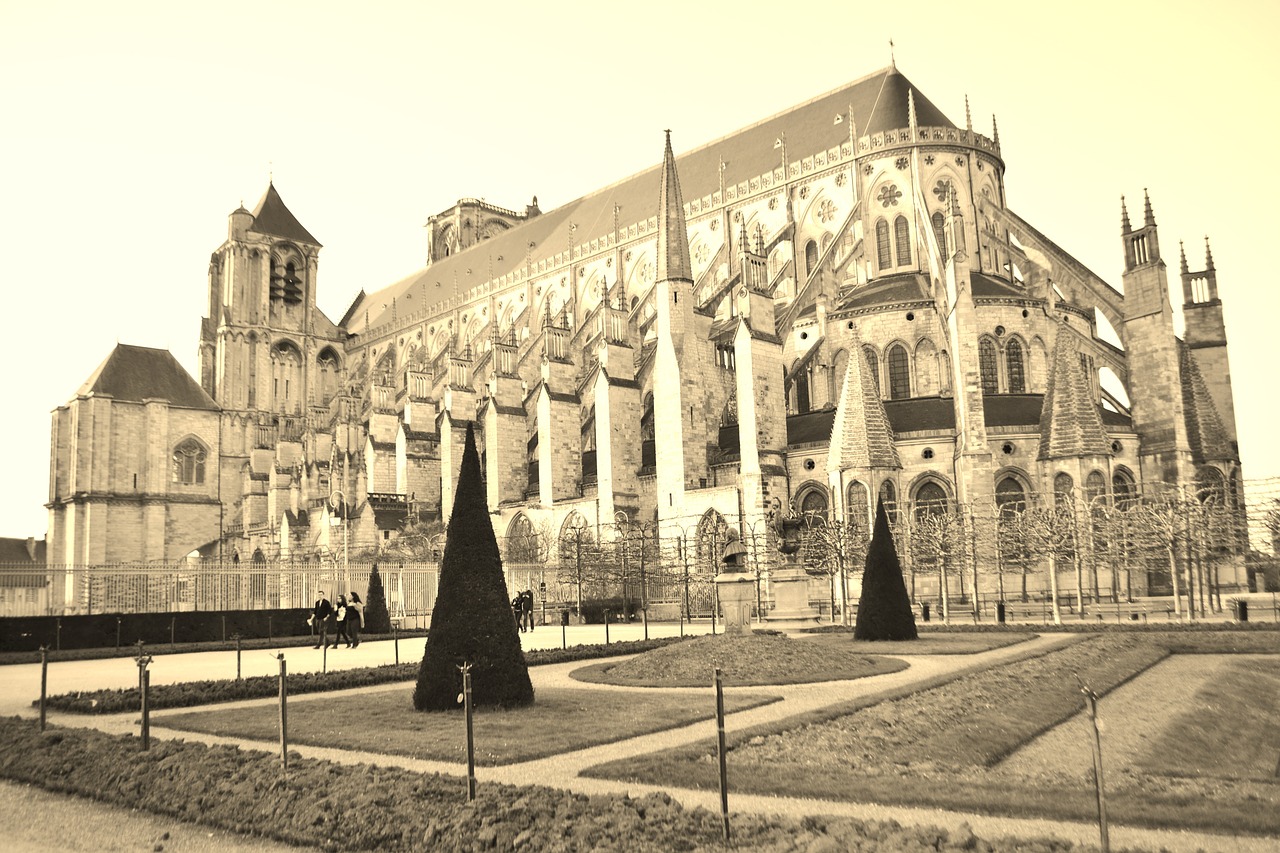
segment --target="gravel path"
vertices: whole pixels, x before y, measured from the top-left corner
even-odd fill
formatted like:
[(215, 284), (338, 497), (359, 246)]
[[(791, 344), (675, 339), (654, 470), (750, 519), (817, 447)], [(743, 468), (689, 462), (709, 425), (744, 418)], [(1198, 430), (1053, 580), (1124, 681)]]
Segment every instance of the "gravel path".
[[(1170, 695), (1193, 696), (1218, 668), (1237, 656), (1197, 654), (1171, 656), (1098, 700), (1098, 711), (1104, 760), (1103, 769), (1104, 780), (1112, 773), (1128, 769), (1145, 751), (1149, 742), (1159, 737), (1172, 718), (1184, 710), (1179, 703), (1167, 701)], [(1054, 767), (1061, 772), (1091, 781), (1093, 764), (1091, 724), (1087, 712), (1082, 712), (1031, 741), (997, 766), (996, 772), (1024, 775), (1039, 775), (1044, 767)]]

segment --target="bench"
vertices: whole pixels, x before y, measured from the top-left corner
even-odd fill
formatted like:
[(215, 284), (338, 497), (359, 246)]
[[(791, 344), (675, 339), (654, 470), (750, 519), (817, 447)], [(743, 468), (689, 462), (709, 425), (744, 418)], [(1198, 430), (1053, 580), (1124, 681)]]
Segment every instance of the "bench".
[(1130, 621), (1136, 621), (1140, 615), (1141, 619), (1145, 623), (1151, 610), (1146, 602), (1097, 602), (1089, 605), (1089, 611), (1092, 615), (1096, 615), (1100, 621), (1112, 616), (1116, 618), (1117, 622)]
[(1039, 619), (1043, 622), (1047, 623), (1052, 613), (1051, 605), (1047, 602), (1015, 602), (1004, 602), (1006, 619), (1028, 620)]

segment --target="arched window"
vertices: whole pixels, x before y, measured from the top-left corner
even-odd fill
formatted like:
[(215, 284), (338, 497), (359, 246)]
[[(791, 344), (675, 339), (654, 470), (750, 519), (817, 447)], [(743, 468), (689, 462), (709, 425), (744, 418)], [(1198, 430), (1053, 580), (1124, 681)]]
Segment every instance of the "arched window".
[(938, 246), (942, 253), (944, 258), (947, 256), (947, 252), (946, 237), (944, 223), (944, 217), (941, 211), (935, 211), (931, 217), (931, 221), (933, 229)]
[(937, 482), (927, 481), (917, 489), (914, 502), (915, 514), (917, 519), (943, 514), (948, 510), (948, 500), (946, 492)]
[(873, 348), (869, 346), (864, 346), (864, 353), (868, 366), (870, 370), (871, 378), (875, 392), (879, 397), (881, 385), (878, 356)]
[(1055, 476), (1053, 485), (1055, 505), (1060, 506), (1068, 505), (1073, 499), (1074, 495), (1074, 483), (1072, 477), (1068, 474), (1064, 472), (1060, 472)]
[(1012, 476), (1006, 476), (997, 483), (995, 494), (996, 505), (999, 510), (1001, 517), (1024, 509), (1026, 505), (1026, 492), (1021, 482)]
[(999, 390), (997, 356), (995, 342), (988, 338), (982, 338), (979, 342), (979, 362), (982, 390), (984, 394), (997, 394)]
[(794, 392), (794, 413), (800, 414), (810, 411), (811, 407), (809, 375), (807, 367), (796, 372), (792, 376), (792, 385)]
[(1137, 501), (1137, 492), (1135, 483), (1132, 477), (1127, 471), (1121, 469), (1114, 472), (1112, 478), (1112, 491), (1118, 508), (1125, 511)]
[(862, 483), (856, 481), (849, 484), (847, 489), (846, 508), (848, 523), (852, 529), (865, 534), (870, 530), (870, 517), (869, 496), (867, 486)]
[(1086, 502), (1090, 508), (1096, 508), (1101, 498), (1106, 495), (1106, 479), (1101, 471), (1094, 470), (1087, 475), (1085, 486), (1085, 498)]
[(274, 345), (270, 353), (272, 386), (273, 411), (285, 414), (294, 414), (300, 412), (301, 402), (301, 356), (297, 348), (291, 343), (286, 341)]
[(897, 517), (896, 494), (896, 487), (892, 480), (884, 480), (881, 485), (879, 495), (879, 500), (884, 504), (888, 520), (891, 525), (896, 523)]
[(877, 254), (879, 269), (884, 270), (892, 268), (893, 264), (892, 260), (889, 229), (888, 223), (883, 219), (878, 219), (876, 225)]
[(818, 263), (819, 255), (818, 244), (813, 240), (809, 240), (806, 244), (804, 249), (805, 265), (805, 274), (806, 278), (811, 277)]
[(1023, 347), (1020, 342), (1015, 338), (1011, 338), (1006, 345), (1006, 355), (1008, 392), (1012, 394), (1026, 393), (1025, 373)]
[(535, 563), (540, 561), (541, 556), (538, 539), (530, 519), (524, 513), (518, 513), (509, 526), (506, 540), (506, 559), (512, 563)]
[(894, 226), (897, 266), (909, 265), (912, 261), (910, 228), (906, 217), (900, 215), (895, 220)]
[(173, 453), (172, 482), (184, 485), (194, 485), (203, 484), (205, 480), (205, 471), (207, 454), (203, 445), (194, 438), (187, 438), (176, 447)]
[(713, 575), (718, 573), (723, 549), (729, 538), (730, 529), (722, 516), (713, 509), (707, 511), (699, 522), (697, 529), (696, 550), (698, 565)]
[(1215, 467), (1209, 466), (1203, 466), (1198, 469), (1196, 477), (1196, 494), (1199, 501), (1205, 504), (1211, 503), (1220, 506), (1224, 505), (1226, 496), (1225, 479), (1221, 471)]
[(826, 493), (821, 488), (811, 488), (803, 494), (798, 508), (801, 514), (811, 525), (825, 522), (827, 516), (828, 502)]
[(317, 359), (316, 402), (321, 406), (327, 406), (337, 392), (338, 384), (338, 370), (337, 359), (331, 348), (326, 348)]
[(894, 344), (889, 349), (886, 355), (889, 374), (889, 399), (905, 399), (910, 397), (910, 375), (909, 360), (905, 347), (900, 344)]
[(652, 391), (644, 396), (640, 429), (642, 441), (653, 441), (655, 437), (654, 410), (654, 401)]

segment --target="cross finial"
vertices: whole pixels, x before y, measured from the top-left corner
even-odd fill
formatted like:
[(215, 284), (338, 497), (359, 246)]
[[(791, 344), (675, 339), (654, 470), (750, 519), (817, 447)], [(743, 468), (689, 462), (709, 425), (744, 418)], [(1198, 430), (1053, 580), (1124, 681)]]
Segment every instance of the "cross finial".
[(889, 42), (890, 51), (891, 57), (891, 67), (896, 70), (896, 62), (894, 48), (894, 42), (891, 36)]

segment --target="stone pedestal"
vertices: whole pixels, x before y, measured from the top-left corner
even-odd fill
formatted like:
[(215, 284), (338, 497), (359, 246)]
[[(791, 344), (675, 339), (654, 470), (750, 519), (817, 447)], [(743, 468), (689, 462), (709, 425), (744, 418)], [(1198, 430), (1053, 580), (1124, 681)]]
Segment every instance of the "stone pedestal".
[(766, 618), (766, 622), (817, 622), (819, 614), (808, 604), (809, 574), (801, 566), (785, 566), (771, 574), (770, 583), (774, 594), (775, 606)]
[(717, 575), (714, 579), (721, 609), (723, 613), (723, 621), (725, 633), (746, 633), (750, 631), (752, 605), (754, 601), (754, 579), (749, 575), (738, 572), (728, 572)]

